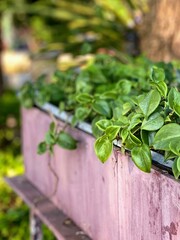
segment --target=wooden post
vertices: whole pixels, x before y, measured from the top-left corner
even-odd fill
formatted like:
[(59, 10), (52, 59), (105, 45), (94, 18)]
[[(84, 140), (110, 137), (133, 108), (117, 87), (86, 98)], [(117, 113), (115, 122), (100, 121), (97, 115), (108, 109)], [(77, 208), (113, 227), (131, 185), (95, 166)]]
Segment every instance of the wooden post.
[(42, 224), (39, 218), (34, 214), (33, 210), (31, 210), (30, 215), (30, 240), (41, 240), (43, 239), (42, 230)]

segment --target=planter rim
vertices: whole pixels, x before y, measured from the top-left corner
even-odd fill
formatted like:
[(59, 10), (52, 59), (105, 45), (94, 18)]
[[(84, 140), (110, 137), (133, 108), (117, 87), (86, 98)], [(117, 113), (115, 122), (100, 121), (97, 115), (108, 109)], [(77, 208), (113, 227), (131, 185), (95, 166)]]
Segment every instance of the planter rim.
[[(36, 104), (36, 107), (48, 113), (49, 112), (51, 112), (56, 118), (68, 123), (71, 124), (71, 122), (73, 115), (64, 111), (59, 112), (61, 111), (56, 106), (50, 103), (46, 103), (42, 106), (38, 106), (40, 105)], [(154, 163), (166, 168), (172, 168), (173, 162), (172, 160), (164, 161), (164, 156), (156, 152), (151, 150), (152, 158), (152, 159)], [(77, 124), (76, 128), (77, 128), (91, 135), (93, 135), (92, 132), (92, 128), (90, 124), (86, 122), (81, 122)], [(121, 148), (121, 141), (114, 140), (113, 144), (117, 147)]]

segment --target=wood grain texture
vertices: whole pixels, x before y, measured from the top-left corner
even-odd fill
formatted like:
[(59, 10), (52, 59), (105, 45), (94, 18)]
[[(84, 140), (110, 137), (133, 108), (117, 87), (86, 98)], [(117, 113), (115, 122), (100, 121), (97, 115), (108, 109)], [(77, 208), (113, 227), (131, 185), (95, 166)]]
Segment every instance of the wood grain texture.
[[(23, 110), (23, 150), (25, 159), (26, 173), (28, 179), (40, 189), (46, 196), (50, 197), (54, 204), (61, 209), (71, 218), (94, 240), (180, 240), (180, 197), (179, 182), (167, 176), (163, 175), (154, 168), (150, 174), (143, 173), (137, 168), (131, 160), (128, 155), (122, 155), (118, 148), (114, 148), (114, 152), (107, 163), (101, 164), (95, 155), (93, 147), (94, 141), (93, 137), (77, 129), (67, 128), (67, 131), (73, 135), (79, 141), (77, 150), (70, 151), (55, 147), (54, 156), (51, 160), (52, 167), (58, 173), (59, 179), (57, 190), (53, 197), (52, 194), (56, 181), (48, 166), (48, 153), (39, 157), (36, 153), (36, 148), (38, 143), (42, 140), (50, 122), (50, 118), (43, 112), (36, 109), (31, 110)], [(60, 122), (61, 126), (64, 123)]]
[[(47, 196), (51, 198), (55, 205), (61, 209), (81, 227), (91, 237), (95, 240), (103, 240), (118, 239), (118, 218), (117, 195), (117, 170), (115, 167), (115, 160), (113, 156), (111, 158), (106, 164), (102, 164), (95, 155), (93, 147), (94, 143), (94, 137), (76, 129), (67, 128), (66, 130), (74, 136), (79, 141), (77, 150), (71, 151), (66, 150), (59, 147), (55, 147), (54, 156), (51, 160), (51, 165), (58, 175), (59, 179), (57, 191), (55, 195), (51, 197), (55, 184), (55, 179), (48, 166), (48, 153), (39, 157), (36, 153), (37, 144), (42, 140), (50, 122), (49, 117), (42, 112), (36, 109), (31, 110), (23, 110), (22, 114), (23, 116), (23, 149), (27, 178), (39, 189)], [(62, 121), (60, 124), (63, 125)]]
[(161, 239), (161, 213), (160, 190), (160, 174), (153, 170), (149, 175), (138, 170), (131, 160), (128, 155), (126, 156), (119, 153), (118, 164), (118, 188), (119, 220), (120, 238), (118, 239), (125, 240), (150, 240), (154, 239), (159, 240)]
[(162, 240), (179, 240), (180, 238), (180, 187), (179, 182), (167, 177), (162, 175), (161, 182), (161, 190), (162, 188), (161, 194), (162, 214)]
[[(33, 182), (41, 191), (47, 195), (51, 195), (52, 189), (48, 187), (51, 182), (51, 173), (49, 170), (47, 162), (48, 162), (49, 155), (47, 154), (41, 155), (37, 155), (37, 149), (38, 143), (39, 143), (43, 140), (45, 136), (45, 132), (49, 129), (49, 124), (51, 121), (48, 115), (45, 114), (37, 109), (32, 109), (30, 110), (23, 110), (22, 113), (23, 120), (22, 123), (22, 128), (23, 150), (23, 154), (25, 161), (25, 169), (27, 178)], [(45, 173), (49, 172), (49, 174), (48, 175)]]

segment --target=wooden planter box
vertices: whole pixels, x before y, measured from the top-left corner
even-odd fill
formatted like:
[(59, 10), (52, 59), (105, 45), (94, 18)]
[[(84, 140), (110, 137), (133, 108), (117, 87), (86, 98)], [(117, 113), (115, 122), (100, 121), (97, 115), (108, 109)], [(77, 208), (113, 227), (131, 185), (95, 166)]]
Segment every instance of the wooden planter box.
[[(114, 153), (106, 163), (102, 164), (95, 155), (93, 147), (94, 143), (94, 139), (92, 135), (86, 133), (81, 130), (68, 128), (67, 131), (71, 133), (79, 142), (77, 150), (70, 151), (55, 147), (54, 155), (51, 159), (51, 163), (53, 167), (58, 175), (59, 180), (56, 193), (52, 196), (56, 183), (55, 177), (50, 170), (48, 164), (49, 154), (37, 155), (37, 144), (44, 139), (45, 132), (48, 130), (51, 119), (46, 113), (34, 107), (32, 110), (22, 110), (23, 124), (22, 128), (23, 140), (23, 151), (24, 155), (26, 176), (42, 193), (51, 198), (52, 202), (60, 209), (71, 218), (94, 240), (180, 240), (180, 187), (179, 182), (174, 180), (170, 175), (161, 173), (158, 169), (154, 167), (150, 174), (143, 173), (135, 166), (128, 155), (122, 155), (119, 148), (114, 147)], [(60, 124), (64, 124), (61, 120)]]

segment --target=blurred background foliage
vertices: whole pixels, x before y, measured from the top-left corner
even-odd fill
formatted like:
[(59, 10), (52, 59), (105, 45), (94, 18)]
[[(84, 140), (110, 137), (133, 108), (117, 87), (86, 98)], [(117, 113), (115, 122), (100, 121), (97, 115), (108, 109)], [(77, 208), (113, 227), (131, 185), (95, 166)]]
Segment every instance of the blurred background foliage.
[[(66, 52), (71, 51), (69, 52), (79, 53), (87, 51), (93, 52), (100, 48), (111, 48), (119, 50), (125, 49), (125, 40), (128, 40), (126, 36), (128, 32), (135, 28), (136, 24), (142, 13), (147, 11), (148, 5), (146, 0), (136, 1), (138, 0), (109, 0), (105, 1), (101, 0), (74, 0), (76, 1), (68, 0), (50, 0), (21, 0), (17, 1), (9, 0), (4, 0), (0, 5), (0, 10), (4, 19), (8, 15), (8, 21), (12, 21), (14, 26), (19, 30), (23, 28), (24, 30), (23, 34), (27, 41), (29, 48), (33, 51), (39, 51), (39, 47), (47, 49), (57, 49)], [(19, 46), (18, 45), (17, 39), (11, 44), (15, 47)], [(29, 39), (26, 38), (31, 35)]]
[[(6, 89), (0, 99), (0, 240), (12, 240), (29, 239), (29, 212), (28, 208), (22, 201), (5, 183), (2, 176), (12, 176), (23, 173), (22, 155), (20, 149), (20, 120), (19, 113), (20, 109), (18, 100), (14, 92)], [(43, 226), (44, 235), (45, 239), (52, 240), (56, 239), (53, 236), (45, 226)]]

